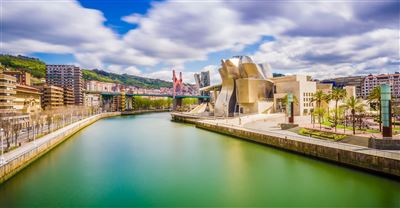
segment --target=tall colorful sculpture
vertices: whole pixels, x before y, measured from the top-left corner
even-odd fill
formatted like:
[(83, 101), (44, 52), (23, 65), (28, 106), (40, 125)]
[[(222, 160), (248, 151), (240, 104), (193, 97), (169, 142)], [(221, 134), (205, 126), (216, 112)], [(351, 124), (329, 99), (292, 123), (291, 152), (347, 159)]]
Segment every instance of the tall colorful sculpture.
[(382, 84), (380, 87), (381, 96), (380, 98), (381, 106), (381, 110), (382, 128), (382, 134), (384, 138), (387, 137), (392, 137), (392, 127), (391, 114), (392, 116), (391, 109), (391, 90), (390, 85), (386, 84)]

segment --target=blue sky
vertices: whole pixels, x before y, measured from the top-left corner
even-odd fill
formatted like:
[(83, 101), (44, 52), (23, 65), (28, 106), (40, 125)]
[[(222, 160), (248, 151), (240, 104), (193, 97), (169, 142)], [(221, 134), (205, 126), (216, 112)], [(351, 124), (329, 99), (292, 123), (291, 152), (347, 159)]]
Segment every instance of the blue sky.
[(270, 64), (274, 72), (289, 74), (305, 74), (320, 78), (376, 73), (392, 73), (399, 70), (400, 56), (400, 5), (399, 1), (286, 1), (282, 2), (253, 0), (245, 1), (220, 0), (206, 1), (168, 1), (106, 0), (18, 1), (2, 0), (1, 53), (31, 55), (53, 64), (75, 64), (88, 69), (96, 68), (117, 73), (125, 73), (169, 80), (171, 68), (183, 71), (186, 81), (192, 81), (192, 73), (204, 70), (210, 70), (214, 81), (218, 81), (218, 71), (220, 60), (229, 58), (236, 55), (249, 55), (256, 62)]
[(151, 8), (151, 1), (137, 0), (138, 1), (120, 0), (111, 1), (109, 0), (95, 0), (97, 1), (89, 0), (78, 0), (83, 7), (95, 9), (103, 12), (106, 19), (105, 24), (108, 27), (112, 28), (117, 33), (122, 35), (128, 32), (128, 31), (137, 27), (137, 25), (133, 25), (121, 20), (121, 17), (129, 15), (135, 13), (142, 14), (146, 14), (147, 10)]

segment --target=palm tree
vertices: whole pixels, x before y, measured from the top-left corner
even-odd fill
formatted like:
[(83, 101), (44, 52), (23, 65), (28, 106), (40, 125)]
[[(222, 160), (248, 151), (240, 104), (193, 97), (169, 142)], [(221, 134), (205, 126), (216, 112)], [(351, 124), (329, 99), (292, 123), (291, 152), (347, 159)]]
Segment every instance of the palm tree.
[(356, 112), (360, 113), (359, 114), (359, 129), (363, 128), (362, 127), (362, 120), (365, 116), (365, 107), (363, 103), (362, 104), (357, 106), (356, 108)]
[(334, 88), (331, 93), (331, 97), (335, 102), (335, 118), (334, 120), (335, 132), (337, 131), (338, 117), (338, 101), (342, 100), (346, 97), (347, 93), (345, 89), (335, 88)]
[[(322, 103), (325, 99), (325, 95), (322, 90), (317, 90), (315, 94), (313, 96), (311, 100), (311, 102), (316, 102), (316, 105), (317, 109), (321, 108), (321, 105)], [(320, 124), (322, 121), (321, 114), (318, 113), (318, 117)], [(315, 108), (314, 111), (315, 112), (316, 112)]]
[(380, 86), (377, 86), (371, 91), (367, 98), (367, 99), (369, 103), (373, 103), (375, 104), (375, 108), (378, 110), (379, 120), (379, 130), (382, 131), (381, 119), (380, 114)]
[(332, 94), (330, 93), (326, 94), (324, 94), (323, 99), (323, 101), (327, 104), (327, 108), (328, 118), (330, 113), (329, 104), (332, 99)]
[(352, 122), (353, 134), (355, 134), (355, 119), (356, 111), (362, 109), (364, 105), (361, 101), (362, 100), (357, 99), (353, 96), (352, 96), (346, 100), (345, 103), (345, 107), (349, 110), (351, 111), (352, 118)]
[[(314, 112), (320, 119), (325, 113), (325, 109), (321, 108), (316, 108)], [(322, 122), (320, 120), (319, 124), (321, 130), (322, 128)]]

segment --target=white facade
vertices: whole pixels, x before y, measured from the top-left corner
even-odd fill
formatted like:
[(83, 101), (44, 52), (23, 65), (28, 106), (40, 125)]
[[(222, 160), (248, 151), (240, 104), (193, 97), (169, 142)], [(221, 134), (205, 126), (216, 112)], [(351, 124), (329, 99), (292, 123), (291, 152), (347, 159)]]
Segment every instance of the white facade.
[(367, 98), (371, 91), (376, 87), (381, 85), (382, 84), (389, 84), (391, 88), (393, 97), (400, 97), (400, 74), (396, 72), (396, 74), (373, 75), (366, 76), (362, 84), (362, 96), (364, 99)]
[(85, 93), (84, 96), (84, 105), (90, 107), (100, 107), (101, 105), (101, 95), (99, 94), (91, 94)]
[(282, 111), (280, 110), (286, 106), (282, 106), (282, 98), (289, 93), (291, 93), (298, 99), (298, 104), (294, 106), (294, 115), (298, 116), (309, 115), (315, 104), (311, 101), (317, 89), (315, 81), (308, 81), (307, 76), (301, 75), (294, 75), (292, 76), (278, 77), (272, 79), (274, 83), (275, 87), (274, 94), (274, 103), (276, 112)]
[(115, 89), (115, 84), (113, 83), (102, 82), (91, 80), (87, 81), (86, 80), (85, 87), (86, 91), (93, 92), (113, 92), (114, 87)]

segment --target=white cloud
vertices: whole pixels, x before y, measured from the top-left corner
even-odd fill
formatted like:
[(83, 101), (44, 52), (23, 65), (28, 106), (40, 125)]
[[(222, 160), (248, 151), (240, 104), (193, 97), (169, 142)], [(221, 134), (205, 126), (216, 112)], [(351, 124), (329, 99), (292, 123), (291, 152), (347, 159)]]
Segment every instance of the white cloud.
[[(116, 36), (111, 30), (103, 25), (105, 19), (102, 14), (97, 10), (83, 8), (79, 4), (74, 1), (50, 1), (45, 3), (38, 1), (5, 1), (3, 4), (2, 24), (3, 28), (3, 42), (26, 41), (22, 43), (37, 42), (42, 42), (57, 45), (62, 45), (70, 51), (82, 50), (87, 51), (94, 51), (106, 49), (116, 41)], [(9, 47), (2, 49), (8, 51), (12, 51), (13, 47)], [(35, 50), (36, 46), (32, 45)]]
[(246, 45), (254, 43), (261, 39), (262, 35), (269, 34), (278, 34), (292, 25), (290, 21), (279, 18), (271, 21), (252, 24), (242, 24), (239, 13), (225, 6), (223, 2), (218, 1), (206, 2), (178, 2), (174, 1), (155, 4), (146, 16), (139, 16), (136, 14), (122, 18), (129, 23), (132, 18), (135, 23), (139, 25), (137, 29), (132, 30), (124, 36), (124, 41), (131, 47), (139, 50), (148, 56), (162, 60), (166, 63), (179, 64), (187, 61), (200, 60), (205, 60), (210, 52), (214, 52), (227, 49), (239, 49)]
[(287, 37), (283, 36), (275, 41), (262, 44), (257, 52), (252, 56), (256, 62), (266, 62), (270, 63), (273, 69), (285, 70), (289, 72), (307, 73), (318, 78), (323, 78), (335, 76), (342, 76), (356, 74), (362, 74), (392, 72), (399, 69), (399, 65), (390, 65), (391, 61), (400, 59), (399, 49), (399, 45), (394, 43), (400, 43), (400, 30), (388, 29), (378, 29), (373, 31), (364, 33), (359, 35), (353, 35), (341, 37), (322, 37), (318, 38), (304, 37)]
[[(391, 70), (399, 65), (390, 64), (399, 60), (399, 41), (398, 10), (400, 3), (393, 1), (364, 3), (340, 1), (330, 2), (296, 2), (248, 1), (166, 1), (153, 3), (147, 14), (133, 14), (120, 18), (124, 21), (138, 26), (123, 35), (118, 35), (104, 24), (106, 20), (102, 12), (97, 10), (84, 8), (75, 0), (55, 1), (3, 1), (3, 15), (2, 24), (3, 35), (1, 52), (29, 54), (34, 52), (55, 53), (72, 53), (81, 67), (94, 68), (103, 68), (113, 72), (134, 74), (169, 80), (171, 76), (171, 68), (156, 71), (140, 70), (144, 67), (152, 67), (158, 64), (172, 66), (176, 69), (185, 71), (185, 80), (193, 80), (193, 70), (184, 70), (184, 62), (199, 60), (205, 61), (210, 53), (226, 50), (241, 52), (247, 45), (257, 43), (264, 36), (274, 36), (277, 40), (262, 44), (257, 52), (252, 55), (257, 62), (269, 62), (274, 69), (286, 70), (290, 73), (299, 72), (312, 73), (319, 77), (327, 74), (318, 69), (335, 69), (335, 74), (360, 73), (376, 71), (379, 67)], [(205, 66), (212, 71), (212, 82), (218, 81), (218, 65)]]

